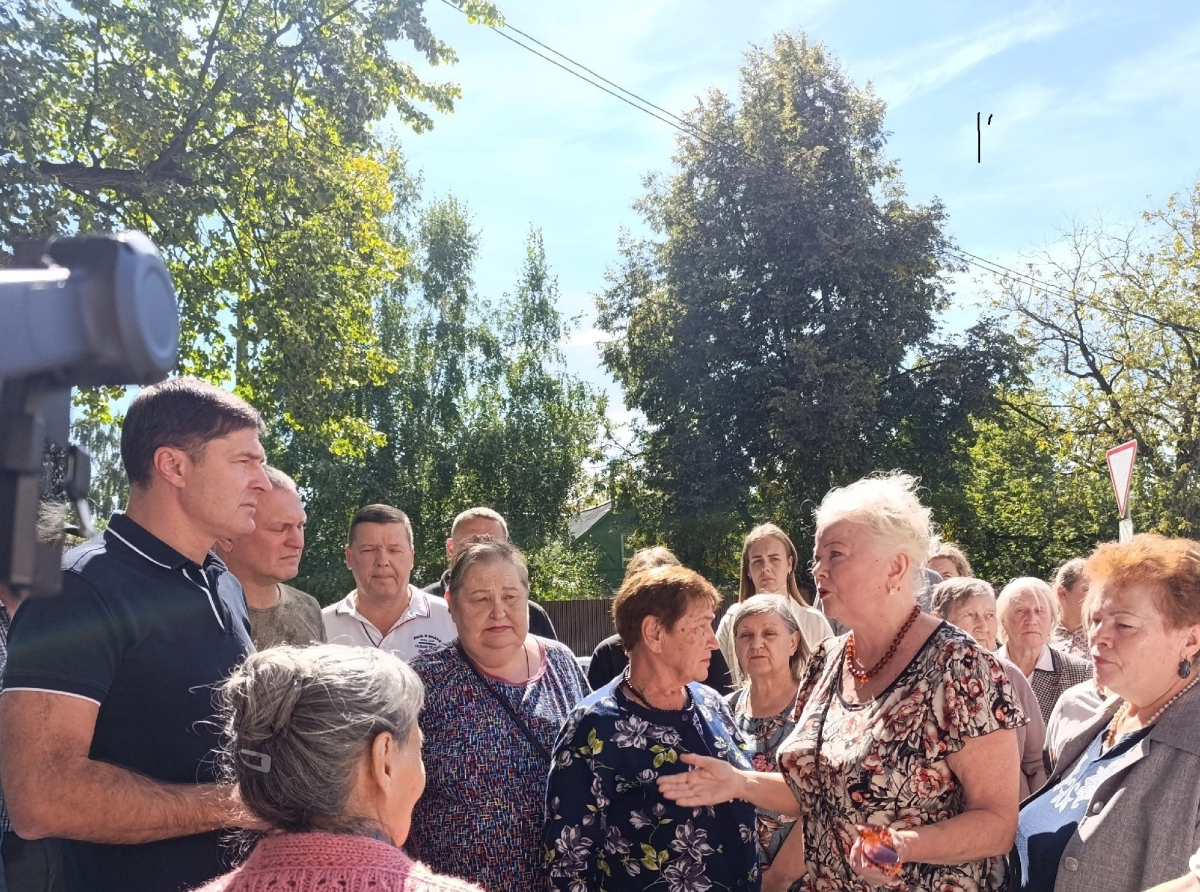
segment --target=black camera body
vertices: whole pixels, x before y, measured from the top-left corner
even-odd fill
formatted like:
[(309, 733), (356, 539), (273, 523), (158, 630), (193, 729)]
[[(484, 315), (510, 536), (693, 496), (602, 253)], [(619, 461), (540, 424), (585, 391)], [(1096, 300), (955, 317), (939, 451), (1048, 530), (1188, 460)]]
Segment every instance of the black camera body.
[(38, 519), (43, 500), (66, 498), (77, 504), (84, 527), (91, 526), (86, 506), (91, 465), (86, 454), (68, 443), (72, 386), (147, 384), (163, 380), (177, 363), (180, 315), (170, 274), (150, 240), (138, 232), (116, 236), (90, 236), (56, 239), (18, 249), (15, 267), (0, 272), (0, 582), (17, 594), (55, 594), (61, 589), (61, 544), (38, 541)]

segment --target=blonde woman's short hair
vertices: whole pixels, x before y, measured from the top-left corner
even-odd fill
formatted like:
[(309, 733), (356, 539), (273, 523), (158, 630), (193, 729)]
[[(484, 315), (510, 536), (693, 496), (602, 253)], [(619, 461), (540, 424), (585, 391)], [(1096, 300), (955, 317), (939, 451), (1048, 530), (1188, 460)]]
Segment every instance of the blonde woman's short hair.
[(847, 486), (832, 489), (813, 513), (818, 531), (836, 522), (847, 521), (860, 524), (868, 528), (877, 543), (897, 553), (905, 553), (909, 558), (913, 584), (919, 584), (935, 535), (931, 509), (922, 504), (918, 497), (919, 479), (897, 470), (889, 473), (861, 479)]

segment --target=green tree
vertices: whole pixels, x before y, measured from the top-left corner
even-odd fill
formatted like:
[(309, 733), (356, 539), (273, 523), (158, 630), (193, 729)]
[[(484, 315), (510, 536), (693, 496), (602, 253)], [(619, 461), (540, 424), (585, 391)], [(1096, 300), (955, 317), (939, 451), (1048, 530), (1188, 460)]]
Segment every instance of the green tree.
[(869, 89), (855, 88), (821, 46), (799, 35), (780, 34), (769, 50), (752, 49), (741, 72), (740, 103), (713, 90), (690, 118), (706, 137), (680, 137), (671, 177), (649, 177), (638, 209), (654, 234), (649, 240), (624, 239), (621, 259), (600, 302), (600, 325), (614, 336), (604, 360), (645, 420), (635, 460), (618, 473), (654, 539), (664, 535), (685, 562), (723, 576), (732, 568), (737, 542), (752, 523), (770, 517), (800, 532), (804, 502), (869, 471), (901, 466), (927, 477), (939, 490), (957, 485), (953, 477), (972, 435), (971, 414), (986, 415), (994, 408), (994, 387), (1015, 373), (1015, 342), (984, 321), (957, 344), (938, 339), (937, 315), (946, 305), (941, 204), (907, 204), (896, 165), (884, 156), (883, 104)]
[(480, 242), (464, 206), (452, 197), (429, 204), (412, 223), (397, 221), (394, 239), (412, 253), (411, 275), (395, 280), (375, 301), (374, 316), (381, 350), (392, 366), (378, 381), (334, 396), (355, 401), (379, 438), (362, 457), (334, 453), (326, 444), (294, 435), (280, 459), (309, 489), (309, 543), (302, 582), (327, 600), (344, 591), (349, 579), (338, 557), (351, 514), (362, 505), (379, 500), (402, 507), (413, 519), (417, 556), (416, 579), (431, 580), (444, 569), (444, 541), (454, 515), (468, 506), (484, 503), (507, 516), (513, 541), (529, 551), (536, 595), (556, 596), (575, 589), (581, 597), (595, 592), (595, 577), (566, 544), (565, 519), (587, 463), (598, 458), (593, 447), (604, 418), (604, 400), (566, 372), (560, 346), (569, 331), (557, 308), (558, 288), (548, 269), (540, 232), (532, 230), (516, 291), (493, 302), (478, 295), (471, 277)]
[[(360, 455), (374, 435), (358, 419), (322, 398), (331, 380), (369, 383), (389, 369), (370, 328), (370, 300), (408, 261), (386, 237), (398, 156), (382, 147), (372, 128), (391, 108), (418, 132), (432, 125), (431, 111), (450, 111), (459, 89), (421, 79), (411, 64), (392, 56), (398, 49), (436, 65), (454, 61), (454, 52), (428, 30), (419, 0), (381, 4), (338, 0), (297, 0), (201, 3), (194, 0), (17, 0), (0, 8), (0, 259), (22, 238), (62, 232), (134, 228), (148, 232), (164, 253), (179, 292), (182, 326), (180, 370), (235, 385), (276, 423)], [(492, 9), (476, 2), (471, 12), (488, 16)]]
[[(1079, 227), (1029, 265), (1049, 288), (1012, 278), (1000, 282), (995, 303), (1019, 320), (1017, 332), (1035, 348), (1034, 376), (1053, 408), (1039, 416), (1047, 436), (1060, 444), (1062, 467), (1106, 480), (1105, 450), (1134, 438), (1139, 449), (1130, 506), (1136, 529), (1195, 537), (1200, 529), (1200, 218), (1200, 184), (1189, 193), (1173, 196), (1162, 209), (1145, 213), (1139, 225), (1125, 229)], [(1115, 534), (1115, 507), (1109, 499), (1102, 512), (1104, 537)]]
[(1048, 578), (1053, 569), (1065, 559), (1089, 553), (1097, 542), (1115, 538), (1117, 522), (1113, 499), (1105, 468), (1077, 464), (1075, 434), (1063, 428), (1057, 410), (1047, 396), (1031, 388), (1001, 394), (1004, 410), (992, 417), (975, 422), (976, 438), (969, 450), (969, 464), (961, 474), (961, 495), (965, 509), (942, 522), (942, 535), (965, 548), (976, 574), (999, 586), (1020, 575)]

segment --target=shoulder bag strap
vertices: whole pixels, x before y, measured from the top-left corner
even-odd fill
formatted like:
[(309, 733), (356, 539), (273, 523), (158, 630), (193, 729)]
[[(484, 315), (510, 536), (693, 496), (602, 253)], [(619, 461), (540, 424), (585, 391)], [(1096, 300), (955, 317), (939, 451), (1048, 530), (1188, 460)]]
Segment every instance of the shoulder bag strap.
[(456, 641), (455, 646), (460, 656), (488, 692), (506, 712), (516, 727), (532, 745), (548, 766), (552, 760), (552, 755), (535, 735), (530, 727), (508, 701), (506, 697), (487, 680), (466, 653), (460, 642)]

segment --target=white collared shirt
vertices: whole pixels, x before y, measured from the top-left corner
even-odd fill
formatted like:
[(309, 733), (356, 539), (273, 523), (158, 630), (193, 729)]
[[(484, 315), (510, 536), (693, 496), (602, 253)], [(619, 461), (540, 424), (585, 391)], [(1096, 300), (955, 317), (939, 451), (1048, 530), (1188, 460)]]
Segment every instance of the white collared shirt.
[[(1043, 646), (1043, 649), (1035, 666), (1035, 671), (1039, 671), (1054, 672), (1054, 665), (1050, 646), (1048, 643)], [(1006, 645), (1002, 645), (996, 652), (997, 656), (1011, 661), (1011, 657), (1009, 657)]]
[(356, 590), (350, 592), (343, 600), (321, 610), (328, 643), (380, 648), (408, 661), (421, 654), (433, 651), (455, 640), (457, 632), (446, 603), (443, 599), (431, 597), (409, 584), (410, 603), (406, 611), (386, 632), (379, 630), (356, 610)]

